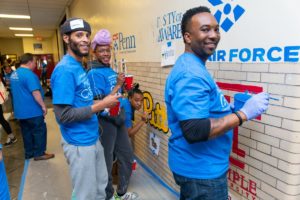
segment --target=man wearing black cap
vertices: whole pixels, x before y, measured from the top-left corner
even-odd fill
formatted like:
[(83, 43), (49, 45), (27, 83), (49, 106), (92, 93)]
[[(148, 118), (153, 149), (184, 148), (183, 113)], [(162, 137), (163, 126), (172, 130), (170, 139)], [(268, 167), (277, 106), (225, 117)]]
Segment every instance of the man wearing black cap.
[(78, 18), (70, 18), (61, 27), (61, 33), (64, 41), (67, 47), (67, 53), (58, 64), (51, 77), (51, 82), (53, 93), (53, 102), (55, 115), (60, 127), (62, 135), (62, 145), (66, 159), (69, 165), (72, 180), (73, 190), (76, 200), (105, 200), (105, 188), (107, 184), (107, 173), (103, 149), (99, 141), (98, 121), (95, 113), (99, 112), (105, 108), (114, 106), (118, 101), (119, 96), (115, 95), (109, 95), (101, 101), (93, 101), (93, 96), (86, 73), (81, 63), (83, 57), (88, 55), (90, 46), (90, 38), (91, 30), (90, 26), (85, 20)]

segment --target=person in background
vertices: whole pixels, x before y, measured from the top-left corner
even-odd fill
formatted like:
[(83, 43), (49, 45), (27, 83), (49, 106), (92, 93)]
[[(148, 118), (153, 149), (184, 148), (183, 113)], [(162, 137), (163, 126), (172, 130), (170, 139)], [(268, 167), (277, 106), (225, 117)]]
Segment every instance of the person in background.
[(47, 65), (48, 65), (46, 57), (45, 56), (41, 62), (42, 69), (41, 70), (41, 77), (42, 85), (45, 86), (46, 86), (47, 82)]
[(126, 116), (125, 121), (125, 125), (126, 125), (129, 137), (133, 137), (143, 126), (143, 125), (147, 123), (148, 118), (148, 114), (144, 111), (143, 113), (140, 120), (135, 122), (135, 124), (131, 121), (135, 121), (134, 116), (134, 112), (140, 110), (142, 107), (144, 98), (142, 92), (139, 88), (139, 84), (134, 84), (133, 88), (129, 91), (128, 92), (128, 98), (123, 99), (122, 104), (125, 110)]
[[(137, 199), (138, 195), (133, 192), (127, 192), (130, 178), (132, 172), (133, 152), (128, 136), (124, 121), (125, 117), (124, 109), (120, 108), (119, 103), (118, 107), (113, 109), (120, 109), (117, 116), (112, 116), (107, 112), (103, 112), (98, 115), (99, 123), (102, 128), (102, 132), (101, 139), (104, 150), (107, 169), (109, 178), (106, 190), (107, 200), (112, 199), (124, 199), (128, 200)], [(105, 29), (102, 29), (97, 32), (92, 41), (92, 49), (97, 60), (94, 60), (90, 65), (88, 75), (93, 93), (95, 99), (102, 98), (108, 95), (113, 95), (120, 92), (126, 76), (122, 73), (118, 74), (110, 67), (111, 55), (111, 36), (109, 31)], [(112, 180), (112, 172), (113, 160), (114, 154), (118, 160), (119, 178), (117, 190), (115, 196)]]
[[(5, 118), (4, 116), (2, 104), (0, 106), (0, 123), (7, 134), (7, 139), (5, 143), (4, 144), (5, 147), (8, 147), (12, 145), (12, 144), (17, 142), (17, 138), (16, 137), (12, 132), (12, 131), (11, 127), (9, 123)], [(1, 79), (2, 89), (7, 90), (7, 87), (3, 86), (10, 83), (9, 82), (7, 79), (8, 78), (3, 78), (3, 82), (2, 79), (1, 77)], [(11, 68), (10, 67), (4, 66), (4, 70), (5, 72), (7, 68)], [(6, 92), (5, 90), (4, 92)]]
[[(10, 120), (14, 120), (13, 105), (13, 96), (11, 92), (10, 85), (10, 77), (14, 70), (13, 71), (12, 67), (7, 65), (7, 66), (4, 67), (4, 75), (3, 79), (6, 87), (9, 93), (11, 101), (11, 105), (12, 107)], [(14, 64), (17, 62), (13, 62)]]
[(3, 111), (2, 105), (0, 105), (0, 123), (7, 134), (7, 138), (5, 143), (4, 144), (5, 147), (8, 147), (17, 142), (17, 138), (16, 137), (13, 133), (10, 125), (8, 121), (5, 119)]
[(96, 113), (106, 108), (114, 106), (122, 95), (109, 95), (102, 100), (93, 101), (93, 95), (88, 78), (82, 63), (82, 57), (88, 56), (90, 47), (90, 39), (91, 29), (89, 24), (84, 20), (80, 18), (70, 18), (64, 22), (61, 27), (61, 32), (63, 40), (67, 47), (67, 53), (57, 65), (52, 74), (51, 79), (51, 83), (53, 95), (53, 103), (55, 115), (62, 134), (62, 145), (65, 157), (66, 157), (72, 181), (73, 190), (73, 194), (76, 200), (104, 200), (106, 196), (105, 192), (105, 188), (107, 184), (107, 172), (103, 148), (99, 140), (99, 127)]
[(3, 159), (2, 150), (2, 146), (0, 143), (0, 199), (3, 200), (10, 200), (10, 196), (8, 182), (7, 180), (5, 168)]
[(49, 159), (54, 158), (54, 154), (46, 153), (47, 139), (47, 131), (46, 124), (44, 118), (47, 113), (47, 109), (43, 100), (43, 90), (41, 86), (38, 77), (32, 72), (36, 66), (35, 59), (31, 53), (25, 53), (20, 57), (20, 61), (21, 67), (14, 71), (10, 77), (11, 90), (13, 98), (14, 112), (15, 118), (19, 120), (21, 128), (23, 139), (25, 151), (25, 159), (34, 158), (35, 161), (41, 160), (45, 160)]
[(6, 65), (5, 67), (4, 65), (4, 76), (3, 78), (5, 82), (5, 84), (9, 89), (10, 83), (10, 77), (13, 71), (11, 66)]
[(188, 199), (193, 200), (199, 199), (204, 200), (227, 200), (228, 196), (227, 177), (226, 175), (229, 167), (229, 158), (233, 136), (232, 129), (240, 125), (244, 122), (255, 118), (267, 110), (269, 100), (269, 96), (266, 92), (255, 95), (245, 103), (242, 109), (233, 113), (229, 104), (206, 68), (205, 64), (207, 60), (214, 52), (217, 47), (220, 37), (219, 25), (215, 18), (207, 7), (200, 6), (186, 11), (182, 17), (181, 28), (185, 48), (185, 52), (178, 58), (167, 79), (165, 89), (165, 101), (167, 106), (168, 124), (172, 133), (168, 143), (169, 147), (169, 165), (176, 182), (180, 187), (180, 200)]
[(20, 61), (18, 59), (15, 63), (15, 70), (13, 68), (14, 71), (19, 68), (20, 66)]

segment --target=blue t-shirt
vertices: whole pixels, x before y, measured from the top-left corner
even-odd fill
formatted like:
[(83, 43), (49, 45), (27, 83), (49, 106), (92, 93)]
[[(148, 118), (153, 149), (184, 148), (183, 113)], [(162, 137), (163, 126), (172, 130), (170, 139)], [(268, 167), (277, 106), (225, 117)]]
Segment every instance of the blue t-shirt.
[(90, 82), (92, 91), (93, 91), (93, 95), (96, 96), (100, 94), (105, 95), (105, 96), (111, 93), (117, 82), (117, 73), (108, 66), (106, 67), (101, 66), (103, 67), (99, 67), (91, 68), (88, 73), (88, 78)]
[(227, 171), (229, 166), (229, 157), (231, 149), (232, 139), (232, 130), (216, 138), (203, 142), (198, 142), (193, 144), (189, 144), (184, 137), (180, 127), (179, 122), (183, 120), (207, 118), (220, 118), (229, 114), (232, 112), (228, 103), (224, 96), (207, 70), (203, 62), (196, 56), (190, 53), (183, 53), (177, 60), (166, 81), (165, 95), (165, 99), (167, 107), (168, 120), (168, 124), (171, 130), (172, 134), (169, 140), (169, 163), (171, 170), (177, 174), (190, 178), (205, 179), (210, 179), (219, 177)]
[(10, 199), (10, 195), (9, 190), (8, 183), (6, 175), (6, 173), (3, 159), (1, 162), (0, 160), (0, 199), (3, 200), (8, 200)]
[(10, 77), (10, 81), (12, 94), (14, 98), (13, 97), (14, 112), (15, 118), (20, 119), (26, 119), (34, 117), (42, 116), (43, 112), (41, 106), (37, 103), (32, 94), (33, 91), (38, 90), (39, 90), (43, 98), (44, 96), (44, 92), (42, 88), (38, 78), (30, 69), (22, 67), (21, 67), (14, 71)]
[(134, 114), (132, 108), (131, 104), (128, 99), (129, 98), (123, 98), (121, 102), (121, 107), (123, 107), (125, 111), (125, 124), (126, 128), (131, 128), (133, 125), (132, 121), (133, 115)]
[[(67, 54), (63, 58), (58, 64), (52, 74), (51, 79), (51, 83), (53, 95), (53, 104), (59, 104), (70, 105), (75, 108), (85, 107), (93, 105), (93, 96), (90, 85), (87, 75), (80, 62), (76, 60), (71, 56)], [(68, 123), (61, 123), (58, 121), (63, 138), (70, 144), (77, 146), (87, 146), (95, 144), (99, 137), (98, 126), (98, 121), (95, 113), (89, 120)]]
[(6, 81), (10, 81), (10, 76), (12, 75), (13, 71), (9, 72), (11, 73), (5, 73), (4, 76), (4, 80)]

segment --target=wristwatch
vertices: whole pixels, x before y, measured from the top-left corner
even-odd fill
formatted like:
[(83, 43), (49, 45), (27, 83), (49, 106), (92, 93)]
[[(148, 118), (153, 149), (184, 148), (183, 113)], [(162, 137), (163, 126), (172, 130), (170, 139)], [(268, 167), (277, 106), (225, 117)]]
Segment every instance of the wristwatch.
[(236, 112), (233, 113), (237, 116), (237, 117), (239, 120), (239, 126), (241, 126), (243, 122), (241, 115), (236, 111)]

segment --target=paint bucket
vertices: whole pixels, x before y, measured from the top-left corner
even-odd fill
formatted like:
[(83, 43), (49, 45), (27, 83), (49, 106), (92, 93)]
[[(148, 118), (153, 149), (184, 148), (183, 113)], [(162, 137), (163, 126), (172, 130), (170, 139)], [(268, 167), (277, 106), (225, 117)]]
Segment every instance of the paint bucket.
[(241, 109), (244, 105), (247, 100), (251, 98), (251, 95), (247, 92), (243, 93), (236, 93), (234, 96), (234, 111), (237, 111)]

